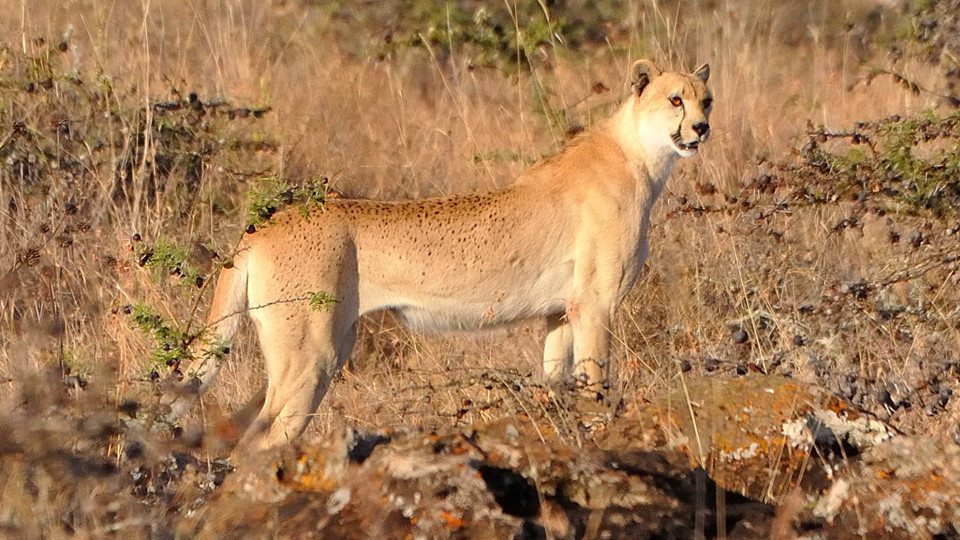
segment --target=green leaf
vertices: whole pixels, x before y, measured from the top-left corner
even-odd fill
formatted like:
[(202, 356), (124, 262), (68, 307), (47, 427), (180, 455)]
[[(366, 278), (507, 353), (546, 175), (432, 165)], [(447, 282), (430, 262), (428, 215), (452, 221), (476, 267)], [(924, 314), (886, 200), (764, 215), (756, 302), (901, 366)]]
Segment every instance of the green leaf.
[(311, 308), (318, 311), (321, 310), (332, 311), (334, 304), (338, 303), (338, 300), (332, 295), (326, 292), (320, 291), (316, 292), (307, 292), (308, 300)]

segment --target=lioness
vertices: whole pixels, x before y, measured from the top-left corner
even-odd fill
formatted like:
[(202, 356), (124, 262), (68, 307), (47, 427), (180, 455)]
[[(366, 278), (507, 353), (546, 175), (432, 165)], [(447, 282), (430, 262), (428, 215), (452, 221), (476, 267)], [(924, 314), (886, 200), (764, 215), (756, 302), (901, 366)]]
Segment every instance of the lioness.
[[(706, 86), (710, 68), (705, 64), (691, 74), (663, 73), (649, 60), (638, 60), (631, 68), (631, 95), (611, 118), (575, 138), (558, 154), (531, 167), (508, 188), (489, 193), (398, 202), (333, 199), (307, 217), (295, 210), (280, 211), (264, 228), (244, 236), (232, 264), (220, 274), (208, 322), (214, 337), (187, 371), (188, 381), (169, 400), (173, 419), (184, 413), (214, 378), (221, 362), (211, 347), (227, 344), (237, 331), (241, 313), (247, 312), (256, 325), (269, 381), (262, 409), (238, 447), (256, 450), (269, 448), (301, 434), (355, 343), (357, 318), (374, 310), (391, 310), (413, 328), (425, 330), (476, 329), (539, 316), (547, 320), (547, 334), (543, 358), (545, 375), (555, 379), (571, 373), (590, 388), (603, 383), (609, 348), (609, 331), (614, 313), (636, 280), (648, 254), (647, 236), (651, 210), (678, 158), (693, 156), (708, 136), (712, 96)], [(333, 295), (336, 301), (330, 309), (314, 309), (308, 298), (317, 290)]]

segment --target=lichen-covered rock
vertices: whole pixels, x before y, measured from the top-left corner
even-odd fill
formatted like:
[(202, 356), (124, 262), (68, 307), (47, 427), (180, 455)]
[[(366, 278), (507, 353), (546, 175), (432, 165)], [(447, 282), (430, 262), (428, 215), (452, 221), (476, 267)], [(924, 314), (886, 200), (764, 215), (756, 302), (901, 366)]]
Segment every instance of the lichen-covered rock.
[(685, 382), (653, 402), (631, 409), (626, 416), (631, 422), (621, 422), (625, 430), (658, 429), (663, 433), (660, 440), (665, 446), (679, 449), (688, 455), (693, 466), (702, 466), (718, 484), (725, 488), (762, 501), (775, 502), (795, 488), (816, 489), (824, 486), (830, 464), (893, 438), (895, 430), (877, 419), (860, 411), (818, 387), (804, 384), (794, 379), (776, 376), (752, 375), (733, 379), (710, 378)]
[(490, 423), (440, 433), (412, 430), (333, 437), (323, 444), (306, 444), (266, 457), (269, 465), (250, 462), (231, 476), (199, 518), (197, 531), (205, 537), (300, 537), (315, 534), (340, 538), (626, 538), (715, 536), (722, 533), (735, 538), (792, 538), (802, 533), (834, 538), (859, 538), (865, 534), (899, 539), (957, 535), (960, 523), (960, 446), (910, 438), (825, 391), (789, 378), (756, 375), (734, 379), (709, 379), (686, 383), (650, 402), (611, 415), (589, 435), (558, 431), (548, 416), (515, 415)]
[[(361, 462), (350, 462), (342, 443), (292, 448), (271, 459), (272, 467), (242, 468), (220, 495), (250, 509), (206, 517), (202, 527), (203, 536), (259, 536), (266, 530), (275, 537), (299, 537), (315, 530), (336, 538), (584, 538), (692, 537), (698, 529), (712, 536), (717, 527), (716, 505), (711, 502), (719, 491), (703, 473), (690, 471), (681, 452), (607, 452), (589, 443), (580, 447), (560, 439), (550, 427), (523, 415), (512, 419), (443, 434), (408, 431), (378, 437), (380, 442)], [(725, 516), (731, 530), (739, 526), (741, 531), (766, 530), (765, 522), (773, 515), (773, 508), (729, 494)], [(246, 524), (251, 515), (261, 524), (255, 531)]]
[(871, 535), (901, 538), (931, 538), (937, 536), (957, 537), (960, 533), (960, 447), (953, 443), (924, 438), (913, 438), (901, 436), (868, 451), (838, 468), (833, 485), (822, 494), (810, 493), (809, 498), (814, 514), (832, 524), (831, 529), (839, 531), (862, 531)]
[(777, 505), (798, 494), (805, 500), (788, 518), (795, 524), (822, 529), (828, 536), (842, 538), (873, 534), (894, 538), (919, 538), (960, 535), (960, 448), (955, 443), (907, 437), (872, 415), (863, 412), (821, 388), (784, 377), (754, 375), (735, 379), (711, 378), (686, 382), (652, 402), (631, 408), (623, 418), (613, 422), (599, 444), (624, 450), (654, 445), (683, 452), (692, 467), (703, 466), (720, 487)]

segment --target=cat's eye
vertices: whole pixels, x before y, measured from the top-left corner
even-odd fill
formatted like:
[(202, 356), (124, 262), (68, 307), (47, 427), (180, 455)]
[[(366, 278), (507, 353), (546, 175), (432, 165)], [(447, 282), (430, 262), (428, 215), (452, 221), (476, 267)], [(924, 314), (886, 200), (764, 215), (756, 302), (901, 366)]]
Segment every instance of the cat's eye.
[(680, 97), (675, 96), (670, 98), (669, 99), (670, 103), (675, 107), (679, 107), (682, 103), (682, 101)]

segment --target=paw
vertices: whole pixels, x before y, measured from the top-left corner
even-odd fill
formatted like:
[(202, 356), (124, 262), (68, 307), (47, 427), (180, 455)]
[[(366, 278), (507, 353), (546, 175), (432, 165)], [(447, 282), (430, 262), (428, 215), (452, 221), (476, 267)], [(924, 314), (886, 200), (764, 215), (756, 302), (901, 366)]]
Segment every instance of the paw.
[(199, 397), (201, 388), (201, 383), (200, 379), (194, 377), (185, 381), (170, 383), (164, 389), (160, 400), (161, 410), (165, 418), (168, 422), (172, 423), (188, 413), (196, 403)]

